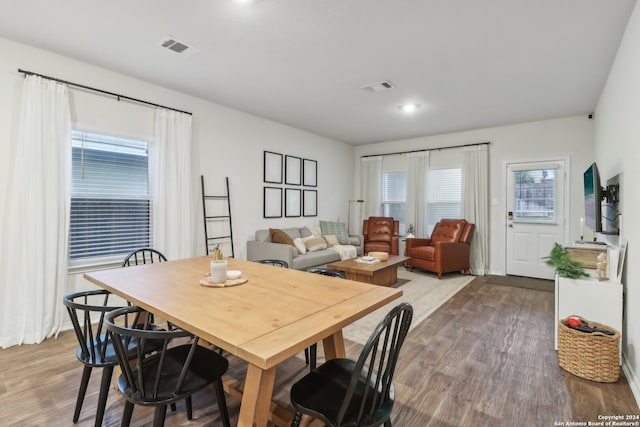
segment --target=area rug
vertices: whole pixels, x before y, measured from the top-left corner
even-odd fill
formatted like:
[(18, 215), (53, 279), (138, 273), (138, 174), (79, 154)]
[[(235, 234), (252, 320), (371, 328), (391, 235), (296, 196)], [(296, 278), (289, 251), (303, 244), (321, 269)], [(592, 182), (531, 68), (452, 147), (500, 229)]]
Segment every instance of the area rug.
[(410, 330), (419, 324), (444, 303), (475, 278), (458, 274), (446, 274), (440, 281), (436, 275), (424, 272), (410, 272), (401, 266), (398, 270), (398, 283), (394, 286), (403, 290), (403, 296), (397, 299), (343, 329), (344, 338), (358, 343), (364, 344), (377, 325), (392, 308), (401, 302), (408, 302), (413, 306), (414, 312)]

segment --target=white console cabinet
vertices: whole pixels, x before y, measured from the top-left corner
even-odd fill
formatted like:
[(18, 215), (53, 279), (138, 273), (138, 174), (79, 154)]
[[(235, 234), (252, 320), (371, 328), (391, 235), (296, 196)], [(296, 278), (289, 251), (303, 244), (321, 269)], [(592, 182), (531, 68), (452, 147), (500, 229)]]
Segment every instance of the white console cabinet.
[(622, 334), (623, 300), (623, 284), (611, 281), (599, 281), (593, 278), (573, 279), (559, 277), (556, 273), (555, 284), (555, 347), (557, 351), (558, 339), (558, 331), (557, 326), (559, 321), (571, 315), (578, 315), (588, 320), (609, 326), (614, 328)]

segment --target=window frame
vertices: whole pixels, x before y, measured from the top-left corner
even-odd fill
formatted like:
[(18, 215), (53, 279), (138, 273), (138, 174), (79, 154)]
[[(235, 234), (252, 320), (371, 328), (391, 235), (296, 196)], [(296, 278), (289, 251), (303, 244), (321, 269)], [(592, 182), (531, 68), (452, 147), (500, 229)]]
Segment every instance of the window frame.
[[(69, 223), (68, 240), (68, 269), (71, 273), (115, 266), (119, 266), (126, 255), (133, 250), (139, 248), (140, 244), (133, 245), (129, 248), (122, 248), (121, 252), (103, 255), (78, 257), (72, 258), (72, 239), (74, 215), (74, 201), (79, 201), (84, 204), (92, 200), (104, 202), (110, 200), (120, 201), (122, 207), (129, 208), (126, 204), (132, 201), (139, 201), (146, 202), (146, 208), (143, 202), (139, 207), (147, 211), (146, 218), (147, 237), (143, 237), (144, 246), (153, 247), (153, 199), (150, 186), (151, 158), (149, 154), (152, 142), (138, 137), (129, 137), (111, 134), (100, 131), (91, 131), (79, 129), (72, 129), (71, 173), (72, 177), (77, 163), (73, 161), (74, 151), (78, 147), (76, 142), (82, 139), (88, 139), (93, 135), (102, 138), (125, 142), (127, 141), (144, 144), (144, 148), (146, 160), (146, 196), (118, 193), (110, 193), (100, 194), (100, 191), (92, 192), (85, 191), (74, 194), (74, 182), (73, 177), (70, 187)], [(113, 211), (107, 211), (105, 215), (116, 213), (118, 208), (114, 206)], [(144, 212), (142, 216), (134, 214), (133, 219), (144, 217)], [(82, 233), (87, 234), (93, 232), (89, 230)], [(129, 220), (129, 216), (121, 219)], [(124, 237), (131, 237), (125, 234)]]

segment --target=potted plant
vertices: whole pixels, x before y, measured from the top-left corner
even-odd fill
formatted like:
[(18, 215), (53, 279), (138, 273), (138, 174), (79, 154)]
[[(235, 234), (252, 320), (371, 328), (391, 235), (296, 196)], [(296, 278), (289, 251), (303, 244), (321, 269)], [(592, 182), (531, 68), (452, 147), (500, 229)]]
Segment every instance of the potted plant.
[(560, 244), (556, 243), (552, 249), (549, 257), (547, 257), (547, 264), (552, 265), (555, 269), (560, 277), (575, 279), (582, 277), (588, 277), (588, 275), (580, 264), (570, 259), (567, 251)]
[(412, 238), (416, 237), (414, 235), (415, 230), (413, 225), (411, 224), (408, 225), (407, 231), (406, 238)]

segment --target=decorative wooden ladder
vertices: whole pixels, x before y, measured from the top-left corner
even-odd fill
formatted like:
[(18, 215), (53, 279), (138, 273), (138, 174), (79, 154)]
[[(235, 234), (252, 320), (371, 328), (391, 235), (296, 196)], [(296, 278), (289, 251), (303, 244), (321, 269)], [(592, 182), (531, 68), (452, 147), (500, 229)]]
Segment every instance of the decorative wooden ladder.
[[(226, 239), (230, 239), (231, 251), (231, 258), (235, 257), (233, 239), (231, 208), (230, 200), (229, 181), (228, 177), (225, 178), (226, 182), (226, 194), (222, 195), (207, 195), (205, 189), (204, 176), (201, 174), (201, 187), (203, 211), (203, 217), (206, 254), (209, 255), (209, 251), (210, 243)], [(209, 200), (226, 201), (226, 215), (209, 215), (207, 212), (207, 201)], [(209, 236), (209, 227), (208, 227), (211, 222), (218, 222), (220, 221), (228, 221), (228, 226), (229, 230), (228, 234), (217, 235)]]

